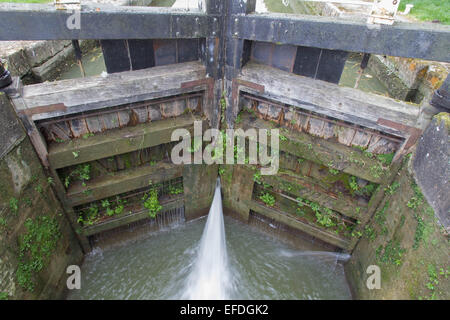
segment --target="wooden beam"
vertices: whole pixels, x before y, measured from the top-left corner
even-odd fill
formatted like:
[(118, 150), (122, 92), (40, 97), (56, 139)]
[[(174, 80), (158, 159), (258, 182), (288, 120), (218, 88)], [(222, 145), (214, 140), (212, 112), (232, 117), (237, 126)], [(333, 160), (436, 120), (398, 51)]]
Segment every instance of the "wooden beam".
[(372, 129), (401, 137), (405, 137), (409, 134), (389, 127), (383, 126), (377, 123), (379, 118), (384, 118), (413, 127), (418, 127), (417, 122), (420, 111), (419, 106), (378, 95), (364, 92), (356, 89), (338, 86), (338, 85), (297, 75), (267, 66), (250, 62), (242, 70), (239, 80), (258, 84), (264, 88), (263, 92), (246, 86), (240, 87), (240, 91), (249, 93), (298, 108), (314, 112), (329, 117), (363, 126)]
[(246, 15), (236, 15), (233, 26), (234, 36), (244, 39), (259, 41), (280, 43), (335, 50), (339, 50), (422, 59), (434, 61), (450, 62), (450, 26), (440, 24), (422, 23), (408, 23), (397, 21), (392, 25), (367, 24), (366, 21), (360, 20), (321, 16), (273, 13), (262, 14), (254, 13)]
[(171, 142), (171, 135), (174, 130), (179, 129), (187, 129), (192, 135), (194, 128), (194, 121), (201, 119), (190, 114), (186, 114), (179, 117), (156, 121), (148, 123), (139, 124), (133, 127), (127, 127), (114, 129), (99, 133), (86, 139), (76, 139), (66, 142), (58, 143), (54, 143), (49, 146), (49, 151), (48, 158), (51, 165), (55, 169), (74, 165), (130, 152)]
[[(191, 87), (183, 85), (188, 82), (203, 80), (206, 78), (206, 68), (199, 62), (188, 62), (174, 65), (163, 66), (140, 70), (109, 74), (105, 77), (97, 76), (41, 83), (24, 87), (23, 94), (24, 106), (19, 106), (17, 111), (22, 113), (33, 112), (32, 119), (35, 121), (86, 112), (133, 103), (155, 99), (208, 89), (207, 83), (202, 87)], [(56, 108), (47, 108), (54, 105), (63, 106)], [(36, 113), (39, 109), (44, 111)]]
[[(347, 196), (334, 194), (328, 191), (314, 179), (297, 175), (294, 172), (280, 171), (275, 175), (261, 176), (261, 181), (266, 183), (276, 188), (311, 201), (319, 203), (319, 204), (349, 217), (357, 219), (363, 214), (367, 208), (367, 204), (361, 204)], [(358, 207), (361, 212), (358, 213)], [(287, 191), (286, 188), (290, 188)]]
[(323, 241), (331, 244), (345, 250), (351, 250), (350, 245), (350, 241), (344, 238), (340, 237), (335, 234), (327, 232), (319, 228), (296, 219), (275, 209), (269, 208), (255, 201), (251, 201), (250, 209), (258, 213), (282, 223), (287, 225), (295, 229), (299, 230), (308, 234)]
[[(110, 219), (104, 222), (96, 224), (92, 226), (84, 227), (82, 232), (84, 236), (90, 236), (96, 234), (116, 228), (125, 225), (141, 220), (149, 218), (148, 211), (147, 209)], [(162, 208), (159, 214), (162, 214), (167, 211), (174, 209), (179, 208), (184, 206), (184, 197), (180, 197), (176, 199), (173, 199), (169, 202), (161, 203)]]
[[(385, 168), (381, 161), (377, 159), (367, 157), (361, 151), (351, 147), (336, 143), (301, 132), (294, 132), (287, 130), (282, 133), (287, 139), (279, 141), (279, 147), (281, 151), (330, 167), (375, 183), (380, 184), (389, 173), (389, 168)], [(241, 120), (237, 127), (246, 130), (250, 128), (261, 129), (276, 129), (275, 125), (269, 121), (259, 119), (244, 112), (241, 116)]]
[(116, 6), (109, 4), (83, 4), (79, 12), (79, 24), (75, 23), (77, 18), (69, 19), (75, 13), (71, 10), (59, 10), (52, 4), (0, 3), (0, 40), (61, 40), (84, 39), (152, 39), (201, 38), (207, 36), (218, 27), (213, 25), (212, 18), (199, 10), (193, 10), (189, 11), (169, 8), (151, 7)]
[(153, 184), (177, 178), (183, 176), (183, 167), (168, 163), (160, 162), (153, 166), (149, 165), (141, 167), (120, 171), (113, 175), (108, 175), (100, 177), (91, 181), (86, 182), (86, 187), (79, 181), (73, 183), (69, 188), (67, 192), (68, 204), (71, 206), (76, 206), (87, 203), (106, 198), (120, 194), (149, 186), (149, 181)]

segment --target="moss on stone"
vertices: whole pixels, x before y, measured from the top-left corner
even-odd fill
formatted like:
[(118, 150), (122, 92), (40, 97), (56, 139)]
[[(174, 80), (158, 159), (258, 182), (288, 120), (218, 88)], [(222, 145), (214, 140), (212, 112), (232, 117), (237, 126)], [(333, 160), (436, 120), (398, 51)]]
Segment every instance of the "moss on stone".
[(444, 121), (445, 126), (450, 132), (450, 114), (445, 112), (442, 112), (434, 116), (434, 120), (435, 118), (437, 121), (438, 126), (440, 126), (442, 121)]

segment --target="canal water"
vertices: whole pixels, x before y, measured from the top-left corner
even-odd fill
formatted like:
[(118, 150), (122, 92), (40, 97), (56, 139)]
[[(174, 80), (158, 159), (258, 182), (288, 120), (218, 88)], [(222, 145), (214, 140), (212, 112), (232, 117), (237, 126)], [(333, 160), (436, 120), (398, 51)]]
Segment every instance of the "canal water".
[[(202, 218), (191, 222), (179, 224), (161, 231), (144, 234), (139, 238), (113, 246), (95, 249), (93, 253), (87, 256), (81, 270), (82, 274), (81, 289), (71, 291), (67, 299), (175, 299), (182, 298), (190, 275), (194, 267), (206, 219)], [(328, 252), (316, 252), (299, 250), (282, 243), (247, 225), (226, 216), (224, 218), (231, 289), (229, 298), (234, 299), (351, 299), (351, 294), (347, 284), (342, 264), (339, 261), (340, 254)]]

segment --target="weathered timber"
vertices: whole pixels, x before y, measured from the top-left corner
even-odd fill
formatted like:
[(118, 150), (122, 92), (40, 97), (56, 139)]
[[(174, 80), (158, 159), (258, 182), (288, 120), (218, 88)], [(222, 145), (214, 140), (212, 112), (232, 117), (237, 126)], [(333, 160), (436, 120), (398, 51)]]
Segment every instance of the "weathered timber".
[(285, 224), (293, 228), (301, 231), (321, 240), (334, 245), (345, 250), (350, 250), (350, 241), (344, 238), (340, 237), (335, 234), (330, 233), (312, 225), (305, 223), (294, 218), (275, 209), (269, 208), (255, 201), (251, 201), (250, 208), (252, 210), (267, 217), (271, 218), (277, 221)]
[[(141, 220), (149, 218), (148, 211), (147, 209), (125, 215), (115, 218), (96, 224), (92, 226), (84, 227), (82, 233), (86, 236), (90, 236), (96, 234), (135, 222)], [(174, 209), (179, 208), (184, 206), (184, 199), (182, 196), (167, 202), (161, 204), (162, 208), (159, 214), (161, 214), (167, 211)]]
[(117, 173), (100, 177), (86, 182), (84, 187), (80, 181), (74, 182), (69, 188), (67, 192), (68, 201), (71, 206), (75, 206), (91, 202), (149, 186), (149, 183), (153, 184), (181, 177), (183, 169), (182, 166), (175, 165), (168, 163), (160, 162), (152, 166), (149, 165), (121, 171)]
[(171, 118), (129, 127), (114, 129), (101, 133), (99, 133), (87, 139), (78, 139), (60, 143), (54, 143), (49, 146), (49, 162), (56, 169), (112, 156), (171, 142), (171, 135), (174, 130), (183, 128), (189, 130), (193, 134), (193, 126), (195, 121), (200, 119), (190, 114), (188, 114), (175, 118)]
[(249, 62), (242, 70), (238, 79), (258, 84), (264, 87), (264, 92), (257, 92), (249, 87), (241, 87), (240, 91), (251, 93), (261, 97), (278, 101), (299, 108), (333, 118), (401, 137), (406, 135), (400, 131), (380, 125), (377, 122), (380, 116), (409, 126), (416, 127), (420, 109), (416, 106), (379, 95), (364, 92), (356, 89), (343, 87), (334, 84), (289, 73), (267, 66)]
[(194, 164), (188, 164), (183, 166), (182, 170), (183, 178), (184, 195), (186, 200), (185, 205), (185, 217), (187, 221), (192, 220), (201, 216), (208, 214), (214, 195), (217, 178), (218, 165)]
[(59, 10), (52, 4), (22, 4), (0, 3), (0, 40), (59, 40), (82, 39), (146, 39), (197, 38), (206, 37), (216, 28), (213, 24), (212, 18), (198, 10), (189, 11), (169, 8), (117, 6), (108, 4), (83, 4), (80, 13), (80, 24), (78, 29), (75, 24), (72, 29), (68, 29), (69, 17), (73, 14), (72, 10)]
[[(192, 92), (199, 91), (199, 87), (182, 87), (183, 83), (205, 79), (206, 75), (204, 66), (199, 62), (178, 63), (175, 69), (173, 66), (163, 66), (140, 70), (110, 74), (105, 77), (97, 76), (42, 83), (24, 87), (23, 98), (25, 105), (16, 107), (18, 113), (23, 112), (27, 109), (57, 104), (63, 104), (67, 110), (55, 110), (51, 112), (33, 114), (32, 118), (34, 121), (85, 112), (132, 103)], [(207, 90), (206, 85), (203, 90)]]
[[(315, 179), (303, 176), (299, 176), (292, 172), (280, 171), (275, 175), (261, 176), (261, 181), (267, 183), (275, 188), (299, 197), (319, 203), (319, 204), (349, 217), (357, 218), (367, 207), (367, 203), (360, 203), (356, 200), (344, 195), (339, 195), (328, 191), (322, 186), (317, 183)], [(360, 208), (361, 212), (357, 214), (358, 208)]]
[(232, 176), (231, 181), (228, 181), (228, 196), (224, 205), (235, 212), (241, 216), (242, 220), (248, 221), (249, 217), (249, 206), (252, 198), (254, 182), (253, 177), (254, 172), (248, 167), (241, 165), (233, 165), (228, 169), (232, 170)]
[[(353, 148), (319, 138), (300, 132), (294, 132), (287, 130), (282, 132), (287, 140), (279, 140), (279, 146), (280, 150), (293, 155), (304, 158), (313, 162), (327, 166), (378, 184), (382, 182), (385, 176), (389, 173), (389, 169), (384, 167), (380, 160), (366, 156), (359, 150)], [(245, 113), (241, 116), (241, 120), (238, 127), (246, 130), (250, 128), (261, 129), (271, 129), (275, 128), (274, 124), (268, 121), (262, 120)]]
[(293, 15), (277, 13), (270, 13), (260, 14), (255, 13), (235, 16), (234, 30), (236, 37), (257, 41), (272, 42), (335, 50), (339, 50), (396, 56), (446, 62), (450, 62), (450, 26), (435, 24), (415, 24), (396, 21), (393, 26), (374, 24), (368, 24), (364, 21), (358, 21), (333, 17), (306, 15)]

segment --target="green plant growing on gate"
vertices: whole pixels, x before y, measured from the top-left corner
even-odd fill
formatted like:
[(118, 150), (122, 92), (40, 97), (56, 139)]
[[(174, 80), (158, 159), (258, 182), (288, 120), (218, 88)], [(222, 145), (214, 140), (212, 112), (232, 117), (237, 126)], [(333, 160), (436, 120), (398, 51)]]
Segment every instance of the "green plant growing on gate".
[(331, 218), (333, 215), (332, 211), (328, 208), (320, 206), (319, 204), (315, 202), (311, 202), (310, 205), (311, 209), (314, 211), (316, 218), (317, 223), (327, 228), (336, 226), (336, 224)]
[(253, 181), (260, 185), (262, 183), (261, 178), (261, 173), (259, 172), (255, 172), (257, 173), (254, 173), (253, 177)]
[(264, 204), (270, 207), (272, 207), (274, 206), (276, 201), (274, 196), (267, 192), (263, 193), (259, 196), (259, 198), (260, 200), (264, 202)]
[(355, 176), (351, 176), (350, 178), (349, 185), (352, 192), (355, 192), (359, 190), (359, 186), (358, 184)]
[(107, 199), (101, 201), (101, 206), (105, 211), (106, 215), (109, 216), (119, 215), (124, 212), (125, 205), (127, 202), (126, 200), (122, 199), (118, 196), (117, 196), (114, 202)]
[(336, 223), (332, 220), (333, 214), (331, 209), (321, 206), (319, 203), (298, 197), (296, 200), (298, 206), (297, 211), (300, 215), (304, 215), (303, 207), (308, 205), (314, 213), (316, 218), (316, 222), (320, 225), (328, 228), (336, 226)]
[(339, 170), (335, 169), (330, 167), (329, 170), (329, 172), (333, 175), (338, 175), (340, 173)]
[(54, 183), (54, 179), (51, 177), (47, 177), (47, 181), (48, 185), (52, 186), (56, 183)]
[(116, 206), (114, 210), (114, 214), (119, 215), (122, 213), (123, 213), (124, 207), (125, 203), (126, 205), (126, 200), (120, 199), (117, 195), (116, 200)]
[(86, 181), (90, 180), (90, 172), (91, 168), (90, 164), (86, 164), (82, 165), (78, 165), (75, 169), (71, 171), (69, 175), (65, 177), (64, 182), (65, 187), (68, 188), (71, 182), (71, 181), (76, 180), (81, 181), (83, 186), (86, 186)]
[(114, 211), (114, 210), (110, 208), (111, 204), (107, 198), (106, 200), (102, 200), (101, 203), (102, 209), (103, 207), (106, 211), (106, 215), (109, 216), (113, 216), (115, 212)]
[(148, 210), (148, 214), (151, 218), (155, 218), (158, 213), (162, 210), (162, 207), (159, 202), (158, 195), (158, 191), (156, 187), (152, 187), (147, 193), (145, 193), (142, 199), (144, 202), (144, 207)]
[(25, 221), (25, 225), (27, 232), (19, 238), (19, 262), (16, 274), (17, 281), (21, 287), (32, 292), (35, 287), (34, 276), (48, 265), (50, 256), (54, 251), (56, 249), (58, 240), (61, 236), (58, 223), (55, 218), (51, 218), (48, 216), (41, 216), (33, 220), (29, 218)]
[(176, 185), (174, 185), (170, 184), (169, 186), (169, 190), (168, 190), (170, 195), (175, 195), (182, 194), (184, 192), (183, 188), (180, 184)]
[(221, 118), (220, 122), (221, 122), (222, 127), (225, 127), (225, 117), (226, 105), (226, 101), (225, 97), (226, 95), (226, 91), (223, 91), (222, 96), (220, 100), (221, 114), (220, 118)]
[(77, 223), (81, 223), (86, 226), (90, 226), (92, 225), (98, 220), (99, 216), (99, 209), (97, 205), (95, 204), (91, 204), (90, 206), (82, 210), (77, 221), (79, 222)]

